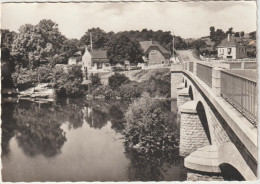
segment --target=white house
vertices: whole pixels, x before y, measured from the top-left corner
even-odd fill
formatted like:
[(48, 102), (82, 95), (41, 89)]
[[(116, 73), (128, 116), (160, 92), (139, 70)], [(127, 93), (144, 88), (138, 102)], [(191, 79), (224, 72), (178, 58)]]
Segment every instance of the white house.
[(247, 57), (246, 50), (246, 44), (243, 38), (231, 36), (229, 34), (228, 37), (223, 40), (222, 41), (217, 47), (218, 51), (218, 57), (226, 60), (227, 59), (240, 59), (245, 58)]
[(107, 51), (103, 50), (95, 50), (93, 49), (89, 51), (87, 47), (85, 48), (85, 52), (82, 58), (82, 69), (85, 73), (85, 71), (92, 72), (96, 72), (111, 71), (111, 66), (107, 57)]

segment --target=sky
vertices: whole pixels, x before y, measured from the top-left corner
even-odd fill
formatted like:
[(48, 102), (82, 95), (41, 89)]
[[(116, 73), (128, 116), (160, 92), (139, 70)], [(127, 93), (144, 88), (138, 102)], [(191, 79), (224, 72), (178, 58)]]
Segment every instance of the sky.
[(1, 24), (3, 29), (9, 29), (18, 32), (20, 26), (29, 23), (34, 25), (43, 19), (50, 19), (57, 23), (62, 34), (69, 38), (75, 38), (80, 39), (87, 30), (94, 27), (99, 27), (107, 32), (112, 31), (116, 32), (120, 31), (137, 30), (147, 29), (168, 31), (174, 31), (175, 35), (185, 38), (197, 38), (209, 35), (209, 27), (214, 26), (226, 31), (232, 26), (234, 31), (245, 31), (245, 33), (256, 31), (257, 6), (255, 1), (231, 1), (203, 2), (199, 2), (121, 2), (113, 3), (109, 2), (103, 3), (19, 3), (10, 3), (2, 4)]

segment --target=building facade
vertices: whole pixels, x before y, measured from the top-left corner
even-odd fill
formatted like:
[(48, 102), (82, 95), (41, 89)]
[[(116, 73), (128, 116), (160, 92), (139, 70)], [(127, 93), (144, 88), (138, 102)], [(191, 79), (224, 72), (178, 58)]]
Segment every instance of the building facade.
[(228, 37), (223, 40), (222, 41), (217, 47), (218, 53), (218, 57), (226, 60), (227, 59), (242, 59), (247, 57), (246, 44), (243, 38), (231, 36), (229, 34)]
[(140, 42), (140, 44), (144, 54), (143, 59), (148, 65), (159, 64), (165, 64), (170, 63), (170, 60), (171, 52), (162, 47), (158, 42), (154, 41), (142, 41), (144, 42)]
[(109, 61), (107, 57), (107, 51), (103, 50), (95, 50), (93, 49), (89, 51), (87, 47), (86, 46), (84, 55), (82, 57), (82, 69), (84, 72), (87, 71), (91, 72), (102, 71), (110, 71), (111, 69), (111, 67)]

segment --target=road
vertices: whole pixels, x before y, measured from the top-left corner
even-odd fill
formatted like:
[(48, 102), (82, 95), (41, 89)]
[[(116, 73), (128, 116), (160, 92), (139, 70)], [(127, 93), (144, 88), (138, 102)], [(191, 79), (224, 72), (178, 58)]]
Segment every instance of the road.
[(185, 61), (183, 62), (192, 61), (202, 61), (200, 60), (195, 57), (194, 58), (193, 51), (194, 50), (178, 50), (177, 53), (178, 53), (180, 57), (182, 62)]

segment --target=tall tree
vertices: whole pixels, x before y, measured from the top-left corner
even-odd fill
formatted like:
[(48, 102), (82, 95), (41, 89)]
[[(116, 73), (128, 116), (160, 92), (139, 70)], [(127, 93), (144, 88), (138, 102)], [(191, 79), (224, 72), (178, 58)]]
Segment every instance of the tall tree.
[(92, 43), (93, 49), (99, 49), (106, 48), (108, 42), (108, 38), (107, 35), (104, 30), (101, 29), (97, 27), (97, 28), (88, 29), (88, 31), (81, 37), (80, 41), (80, 45), (82, 46), (86, 45), (90, 45), (90, 33), (92, 36)]
[(215, 37), (215, 28), (216, 27), (212, 26), (210, 28), (210, 39), (213, 41)]
[(29, 67), (31, 68), (39, 66), (42, 63), (51, 63), (53, 58), (56, 54), (60, 54), (63, 43), (65, 38), (60, 32), (57, 24), (50, 20), (42, 20), (36, 25), (26, 24), (20, 27), (19, 32), (13, 43), (12, 49), (12, 53), (17, 60), (25, 67)]
[(115, 64), (119, 62), (123, 62), (124, 60), (128, 60), (132, 63), (137, 63), (142, 61), (142, 50), (140, 45), (137, 41), (133, 41), (128, 38), (127, 36), (123, 35), (116, 35), (118, 36), (114, 36), (113, 39), (111, 39), (108, 45), (108, 57), (110, 61), (111, 64)]

